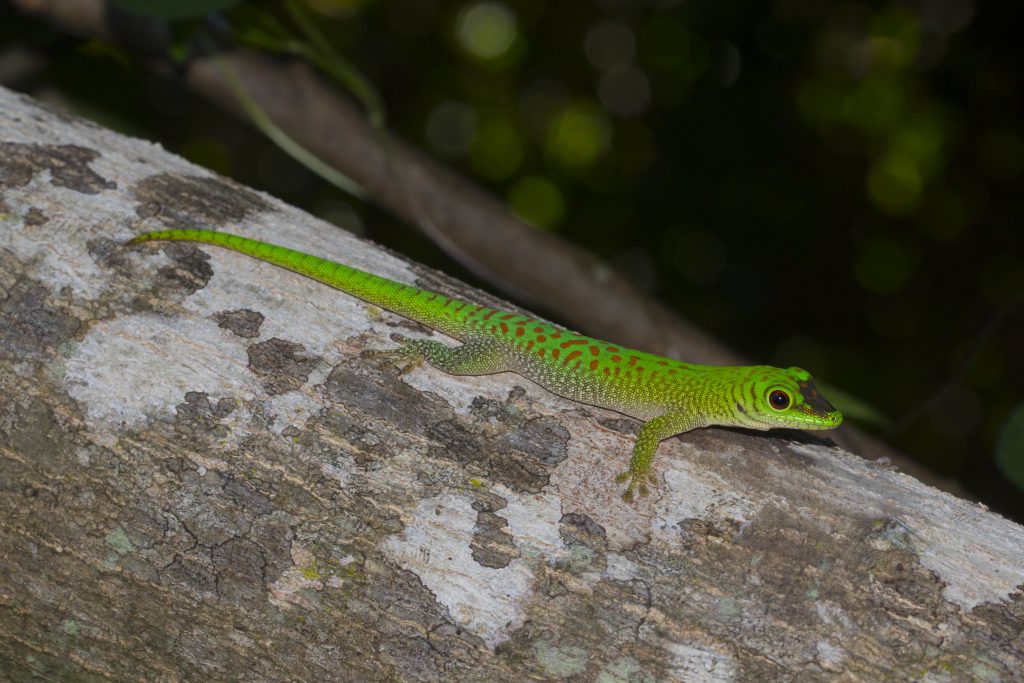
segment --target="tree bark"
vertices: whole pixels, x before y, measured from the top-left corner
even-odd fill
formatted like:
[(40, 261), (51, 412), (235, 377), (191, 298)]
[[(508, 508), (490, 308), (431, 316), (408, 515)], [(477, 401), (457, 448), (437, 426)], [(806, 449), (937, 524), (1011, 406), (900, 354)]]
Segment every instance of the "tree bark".
[(628, 506), (613, 479), (625, 466), (637, 425), (614, 413), (565, 401), (512, 374), (454, 378), (425, 367), (399, 377), (360, 351), (391, 346), (390, 331), (429, 336), (430, 331), (288, 272), (223, 250), (179, 244), (124, 248), (121, 241), (143, 230), (172, 226), (223, 229), (299, 248), (400, 280), (487, 302), (487, 296), (380, 250), (260, 193), (212, 175), (145, 142), (130, 140), (0, 89), (0, 670), (13, 680), (560, 680), (594, 681), (869, 680), (1012, 680), (1024, 671), (1024, 529), (985, 510), (802, 433), (705, 429), (662, 443), (656, 463), (662, 484), (652, 496)]

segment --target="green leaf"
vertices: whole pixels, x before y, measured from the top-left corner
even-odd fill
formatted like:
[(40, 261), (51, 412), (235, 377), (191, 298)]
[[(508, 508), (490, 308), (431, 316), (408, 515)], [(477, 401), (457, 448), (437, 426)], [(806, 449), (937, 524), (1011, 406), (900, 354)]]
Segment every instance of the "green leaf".
[(218, 56), (217, 61), (228, 86), (233, 92), (255, 125), (273, 142), (286, 153), (322, 178), (355, 197), (360, 198), (365, 197), (365, 190), (354, 181), (320, 159), (292, 138), (275, 124), (249, 93), (232, 67), (224, 58)]
[(891, 424), (891, 420), (881, 412), (865, 401), (831, 385), (819, 380), (816, 383), (822, 394), (843, 414), (844, 418), (885, 428)]
[(1005, 475), (1020, 489), (1024, 489), (1024, 403), (1019, 403), (1003, 425), (997, 445), (996, 452), (996, 462)]
[(292, 18), (315, 48), (311, 50), (306, 50), (306, 56), (311, 62), (349, 90), (367, 110), (371, 124), (378, 132), (383, 130), (385, 115), (383, 100), (372, 84), (347, 60), (340, 54), (318, 28), (315, 21), (309, 17), (300, 3), (289, 0), (285, 5)]
[(129, 12), (142, 16), (172, 21), (200, 17), (215, 11), (227, 9), (238, 4), (243, 0), (111, 0), (113, 4)]

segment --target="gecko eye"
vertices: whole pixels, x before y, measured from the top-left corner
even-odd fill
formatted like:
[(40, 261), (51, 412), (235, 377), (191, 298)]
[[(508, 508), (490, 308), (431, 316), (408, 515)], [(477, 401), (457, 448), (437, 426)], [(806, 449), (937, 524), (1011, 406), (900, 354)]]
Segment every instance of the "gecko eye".
[(791, 404), (791, 398), (788, 393), (780, 389), (776, 389), (771, 392), (768, 397), (768, 402), (773, 409), (781, 411), (787, 409)]

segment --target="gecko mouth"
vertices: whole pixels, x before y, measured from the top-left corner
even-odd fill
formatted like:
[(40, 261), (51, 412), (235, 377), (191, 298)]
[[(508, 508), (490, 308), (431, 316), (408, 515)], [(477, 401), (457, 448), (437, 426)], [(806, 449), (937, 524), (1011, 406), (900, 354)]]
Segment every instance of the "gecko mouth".
[(832, 429), (838, 427), (843, 421), (842, 413), (834, 408), (830, 411), (823, 413), (801, 406), (798, 413), (794, 413), (786, 416), (787, 420), (792, 422), (793, 426), (807, 430), (819, 430)]

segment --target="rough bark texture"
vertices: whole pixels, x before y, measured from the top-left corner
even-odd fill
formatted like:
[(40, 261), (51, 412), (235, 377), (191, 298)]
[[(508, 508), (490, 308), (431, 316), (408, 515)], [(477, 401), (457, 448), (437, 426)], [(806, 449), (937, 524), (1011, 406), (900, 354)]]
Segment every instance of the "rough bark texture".
[(121, 240), (157, 226), (219, 228), (316, 252), (398, 279), (475, 298), (484, 296), (402, 261), (264, 195), (216, 177), (154, 147), (47, 110), (0, 89), (0, 670), (12, 680), (557, 680), (598, 681), (863, 680), (1014, 680), (1024, 668), (1024, 529), (994, 514), (803, 434), (702, 430), (664, 443), (656, 462), (664, 481), (657, 494), (632, 506), (622, 503), (612, 478), (624, 467), (636, 425), (618, 415), (561, 400), (513, 375), (456, 379), (426, 368), (398, 378), (358, 352), (388, 346), (389, 332), (431, 333), (300, 277), (228, 252), (180, 244), (124, 249)]

